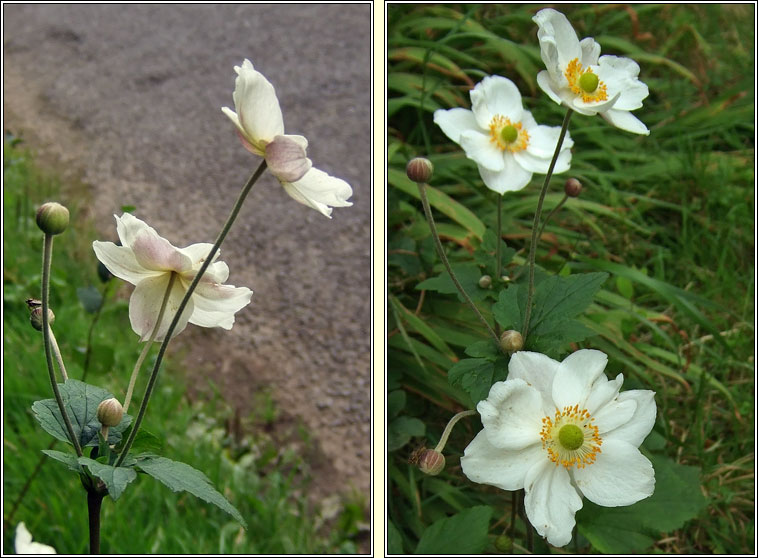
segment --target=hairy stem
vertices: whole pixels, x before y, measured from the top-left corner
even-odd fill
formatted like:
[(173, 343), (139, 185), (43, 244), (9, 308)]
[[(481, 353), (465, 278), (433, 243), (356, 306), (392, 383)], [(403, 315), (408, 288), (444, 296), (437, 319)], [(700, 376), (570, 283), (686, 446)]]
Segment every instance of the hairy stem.
[(460, 419), (469, 416), (473, 415), (478, 412), (474, 410), (468, 410), (460, 412), (453, 416), (446, 426), (445, 430), (444, 430), (440, 440), (434, 450), (438, 452), (442, 452), (446, 444), (453, 427)]

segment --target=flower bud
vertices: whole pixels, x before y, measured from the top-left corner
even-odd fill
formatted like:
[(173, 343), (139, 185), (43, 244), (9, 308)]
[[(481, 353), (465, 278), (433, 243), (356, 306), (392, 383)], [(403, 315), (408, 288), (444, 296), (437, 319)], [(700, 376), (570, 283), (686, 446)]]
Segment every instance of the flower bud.
[(565, 183), (564, 187), (565, 193), (568, 197), (578, 197), (583, 189), (581, 182), (575, 178), (569, 178)]
[(406, 169), (406, 173), (409, 179), (417, 183), (427, 183), (431, 180), (433, 173), (433, 165), (429, 159), (417, 157), (408, 162)]
[(97, 409), (97, 418), (103, 426), (117, 426), (122, 420), (124, 412), (121, 403), (115, 398), (109, 398), (100, 403)]
[(512, 550), (513, 545), (513, 541), (509, 536), (505, 535), (499, 535), (495, 540), (495, 548), (499, 551), (504, 553)]
[(438, 474), (445, 468), (445, 458), (443, 454), (437, 451), (428, 449), (422, 453), (418, 460), (419, 469), (424, 473), (433, 476)]
[(36, 216), (36, 221), (40, 229), (47, 234), (52, 235), (56, 235), (64, 232), (68, 225), (69, 221), (69, 212), (67, 208), (56, 202), (47, 202), (38, 209)]
[[(30, 320), (32, 325), (36, 330), (41, 331), (43, 330), (42, 307), (36, 307), (32, 309), (30, 316)], [(48, 315), (49, 325), (53, 324), (55, 320), (55, 316), (52, 310), (48, 309)]]
[(518, 351), (523, 348), (523, 337), (518, 331), (512, 330), (507, 330), (502, 333), (500, 340), (500, 344), (503, 349), (510, 354)]
[(490, 287), (492, 283), (492, 278), (488, 275), (482, 275), (480, 278), (478, 283), (480, 287), (485, 289)]

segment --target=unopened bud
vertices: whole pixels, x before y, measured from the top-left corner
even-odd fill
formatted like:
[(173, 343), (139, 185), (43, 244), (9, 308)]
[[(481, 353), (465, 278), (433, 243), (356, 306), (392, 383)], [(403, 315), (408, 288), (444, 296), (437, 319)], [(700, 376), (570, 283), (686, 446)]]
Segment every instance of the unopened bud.
[(433, 476), (438, 474), (445, 468), (445, 458), (443, 454), (435, 450), (427, 449), (421, 455), (418, 460), (419, 469), (424, 473)]
[(115, 398), (109, 398), (100, 403), (97, 409), (97, 418), (103, 426), (117, 426), (122, 420), (124, 412), (121, 403)]
[(575, 178), (569, 178), (565, 183), (564, 188), (565, 194), (569, 197), (578, 197), (583, 189), (581, 182)]
[[(36, 307), (32, 309), (30, 316), (30, 320), (32, 325), (36, 330), (41, 331), (43, 330), (43, 315), (41, 307)], [(55, 320), (55, 316), (52, 310), (48, 309), (48, 317), (49, 325), (53, 324)]]
[(495, 548), (499, 551), (504, 553), (512, 550), (513, 545), (513, 541), (509, 536), (505, 535), (499, 535), (495, 540)]
[(431, 179), (433, 175), (433, 165), (429, 159), (417, 157), (408, 162), (406, 169), (406, 173), (409, 179), (417, 183), (428, 183)]
[(480, 278), (478, 283), (480, 287), (485, 289), (490, 287), (492, 283), (492, 278), (488, 275), (482, 275)]
[(69, 221), (69, 212), (67, 208), (56, 202), (47, 202), (38, 209), (36, 216), (36, 221), (40, 229), (47, 234), (52, 235), (61, 234), (67, 228)]
[(500, 344), (503, 349), (504, 350), (509, 353), (513, 353), (522, 349), (523, 345), (523, 337), (518, 331), (512, 330), (505, 330), (500, 337)]

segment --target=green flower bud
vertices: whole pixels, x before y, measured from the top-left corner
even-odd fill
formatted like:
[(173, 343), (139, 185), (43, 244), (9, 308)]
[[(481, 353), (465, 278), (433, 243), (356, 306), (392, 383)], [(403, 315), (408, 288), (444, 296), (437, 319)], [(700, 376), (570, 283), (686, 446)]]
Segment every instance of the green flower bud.
[(492, 283), (492, 278), (488, 275), (482, 275), (480, 278), (478, 283), (480, 287), (485, 289), (490, 287)]
[(569, 178), (565, 183), (564, 188), (565, 194), (569, 197), (578, 197), (582, 191), (583, 187), (580, 181), (575, 178)]
[(103, 426), (117, 426), (122, 420), (124, 412), (122, 405), (116, 398), (109, 398), (100, 403), (97, 409), (97, 418)]
[(588, 93), (593, 93), (597, 88), (599, 84), (599, 79), (597, 75), (593, 73), (588, 71), (580, 76), (578, 82), (581, 89)]
[(421, 472), (433, 476), (438, 474), (445, 468), (445, 458), (443, 454), (434, 450), (425, 450), (418, 459), (418, 465)]
[(408, 162), (406, 169), (406, 173), (409, 179), (417, 183), (428, 183), (431, 179), (433, 175), (433, 165), (429, 159), (417, 157)]
[[(31, 311), (30, 318), (31, 324), (36, 330), (41, 331), (43, 330), (42, 307), (36, 307)], [(49, 324), (52, 325), (55, 320), (55, 316), (52, 310), (48, 309), (48, 316)]]
[(510, 354), (518, 351), (523, 348), (523, 337), (518, 331), (512, 330), (506, 330), (501, 335), (500, 340), (500, 344), (503, 349)]
[(509, 536), (505, 535), (501, 535), (496, 538), (494, 545), (497, 550), (504, 553), (512, 550), (513, 541)]
[(36, 221), (40, 229), (47, 234), (52, 235), (61, 234), (67, 228), (69, 221), (69, 212), (67, 208), (56, 202), (47, 202), (38, 209), (36, 216)]

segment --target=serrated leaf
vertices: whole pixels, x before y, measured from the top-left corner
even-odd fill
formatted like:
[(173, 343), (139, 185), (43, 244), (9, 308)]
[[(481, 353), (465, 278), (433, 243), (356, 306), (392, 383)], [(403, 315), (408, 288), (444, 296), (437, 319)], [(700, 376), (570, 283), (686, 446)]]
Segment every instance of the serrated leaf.
[[(453, 272), (463, 288), (470, 297), (474, 300), (483, 298), (487, 291), (479, 286), (479, 280), (482, 275), (481, 271), (477, 265), (472, 263), (452, 265)], [(437, 276), (427, 279), (416, 286), (416, 290), (427, 290), (439, 292), (445, 294), (457, 294), (458, 298), (462, 303), (464, 300), (446, 270)]]
[(87, 467), (91, 473), (102, 480), (105, 484), (112, 499), (115, 501), (120, 497), (128, 484), (137, 478), (137, 473), (132, 467), (116, 467), (99, 462), (83, 456), (78, 459), (78, 463)]
[(481, 244), (474, 253), (474, 260), (480, 265), (485, 266), (485, 272), (492, 275), (494, 279), (501, 277), (503, 269), (512, 259), (516, 251), (508, 246), (504, 241), (500, 240), (501, 248), (501, 270), (496, 270), (497, 264), (496, 260), (497, 240), (496, 234), (491, 230), (487, 229), (482, 240)]
[(87, 287), (80, 287), (76, 290), (78, 299), (87, 313), (95, 313), (101, 306), (103, 302), (103, 297), (99, 290), (91, 285)]
[(512, 329), (521, 332), (524, 317), (523, 315), (526, 302), (526, 288), (518, 284), (513, 284), (500, 292), (498, 301), (493, 305), (492, 310), (494, 316), (498, 323), (505, 329)]
[(476, 358), (472, 359), (462, 359), (448, 370), (448, 380), (451, 385), (459, 387), (469, 394), (474, 404), (486, 398), (493, 383), (495, 370), (494, 363), (489, 360), (481, 358)]
[(555, 329), (556, 323), (575, 317), (590, 305), (596, 292), (607, 278), (609, 274), (601, 272), (599, 273), (588, 273), (572, 275), (567, 277), (555, 276), (548, 277), (535, 288), (534, 307), (529, 332), (538, 335), (543, 331), (550, 331)]
[(83, 472), (82, 468), (77, 459), (77, 456), (73, 454), (54, 450), (41, 450), (43, 454), (47, 455), (49, 457), (66, 465), (71, 470), (78, 473), (82, 473)]
[(493, 512), (492, 508), (488, 506), (475, 506), (450, 517), (438, 520), (428, 527), (423, 533), (414, 554), (434, 555), (445, 554), (482, 554), (488, 543), (489, 522)]
[(474, 358), (484, 358), (493, 361), (497, 359), (501, 354), (499, 348), (491, 339), (484, 339), (486, 340), (481, 340), (467, 346), (465, 350), (465, 354)]
[(184, 463), (157, 456), (139, 456), (137, 460), (137, 467), (175, 492), (186, 491), (207, 502), (215, 505), (230, 515), (247, 529), (247, 524), (237, 509), (221, 494), (213, 487), (211, 481), (201, 472)]
[[(104, 400), (113, 397), (110, 393), (103, 389), (77, 380), (69, 379), (63, 384), (58, 384), (59, 390), (68, 415), (71, 421), (74, 433), (78, 438), (82, 447), (99, 445), (97, 434), (101, 427), (101, 423), (97, 419), (96, 414), (98, 405)], [(32, 406), (35, 417), (43, 428), (50, 434), (59, 440), (69, 443), (66, 426), (55, 399), (47, 399), (35, 402)], [(130, 415), (125, 414), (120, 424), (109, 429), (108, 442), (112, 445), (119, 443), (123, 432), (133, 420)]]

